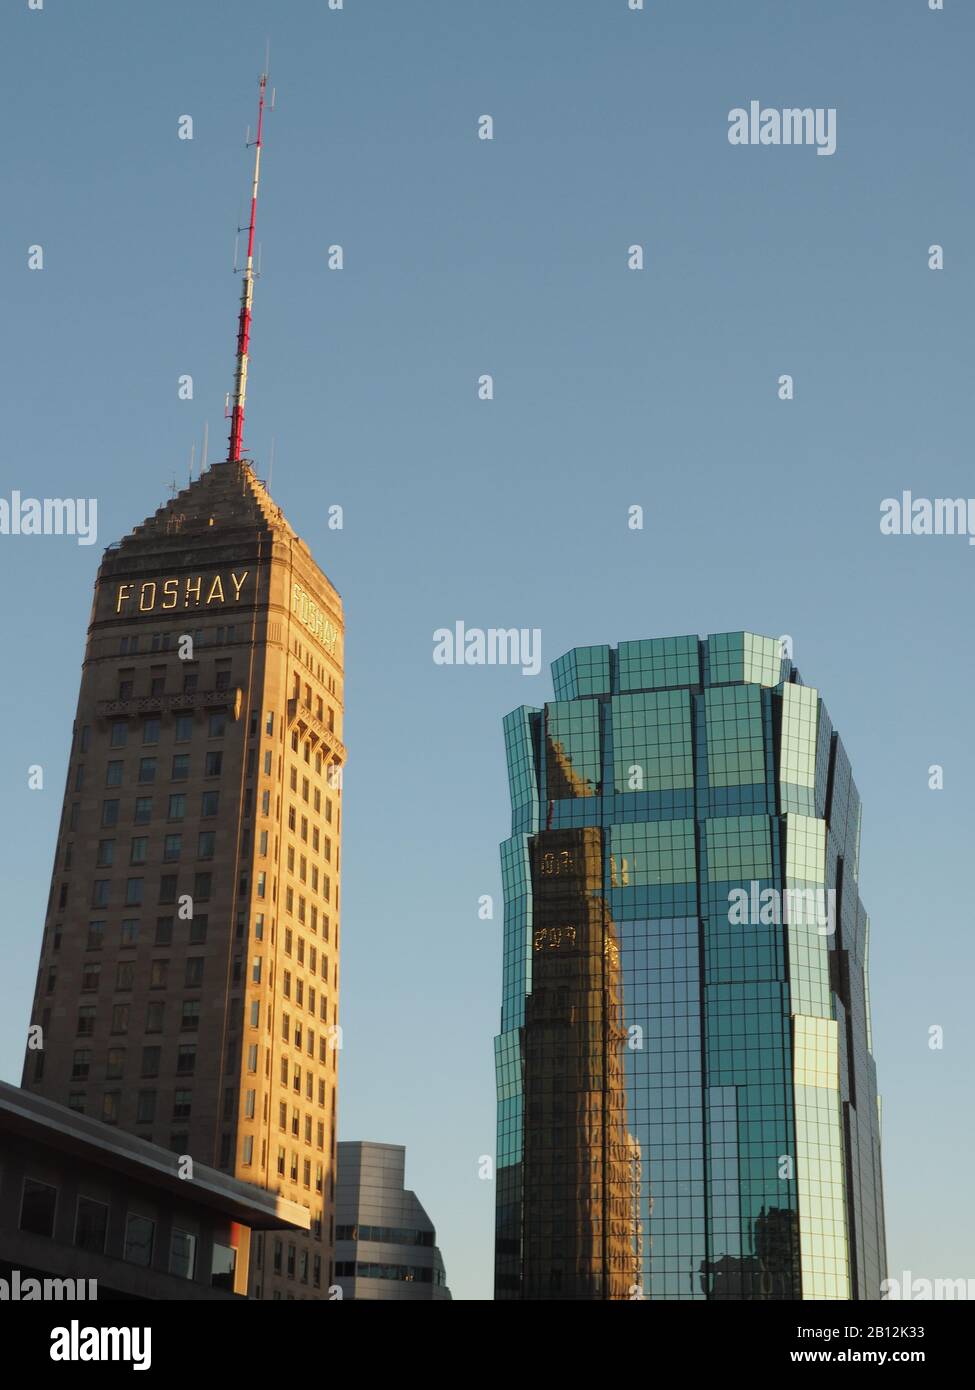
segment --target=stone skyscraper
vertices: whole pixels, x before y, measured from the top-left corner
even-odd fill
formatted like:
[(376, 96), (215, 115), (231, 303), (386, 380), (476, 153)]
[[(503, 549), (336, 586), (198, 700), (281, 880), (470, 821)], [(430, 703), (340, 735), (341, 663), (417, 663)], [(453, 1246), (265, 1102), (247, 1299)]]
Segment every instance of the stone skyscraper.
[(326, 1298), (332, 1270), (338, 1017), (343, 668), (342, 601), (248, 463), (219, 462), (104, 555), (96, 582), (31, 1021), (43, 1028), (43, 1048), (26, 1052), (24, 1087), (172, 1149), (267, 1188), (310, 1209), (311, 1234), (258, 1237), (251, 1261), (251, 1295), (266, 1298)]
[(877, 1086), (871, 1042), (867, 974), (869, 923), (858, 892), (860, 803), (845, 751), (816, 690), (804, 685), (775, 640), (740, 632), (631, 642), (572, 650), (553, 664), (555, 699), (540, 709), (520, 708), (505, 719), (513, 832), (502, 848), (505, 899), (503, 1020), (496, 1044), (498, 1095), (496, 1295), (499, 1299), (877, 1299), (886, 1273)]

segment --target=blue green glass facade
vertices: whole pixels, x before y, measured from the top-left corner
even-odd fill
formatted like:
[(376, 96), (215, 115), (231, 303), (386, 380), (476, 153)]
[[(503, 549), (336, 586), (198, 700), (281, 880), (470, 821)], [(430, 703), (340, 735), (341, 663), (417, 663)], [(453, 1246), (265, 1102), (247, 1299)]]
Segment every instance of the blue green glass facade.
[(886, 1273), (876, 1072), (871, 1049), (867, 978), (869, 923), (858, 893), (860, 802), (846, 754), (816, 689), (804, 685), (776, 639), (741, 632), (627, 642), (572, 650), (552, 665), (555, 698), (541, 709), (519, 707), (504, 720), (513, 827), (501, 850), (505, 902), (502, 1019), (496, 1047), (498, 1110), (496, 1296), (500, 1299), (878, 1299)]

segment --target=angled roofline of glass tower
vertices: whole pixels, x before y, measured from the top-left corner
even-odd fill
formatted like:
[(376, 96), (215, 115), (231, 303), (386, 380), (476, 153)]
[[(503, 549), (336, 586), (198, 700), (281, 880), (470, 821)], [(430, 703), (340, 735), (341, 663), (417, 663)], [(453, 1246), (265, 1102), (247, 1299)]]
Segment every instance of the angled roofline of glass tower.
[(503, 720), (513, 824), (501, 848), (505, 906), (501, 1030), (495, 1041), (498, 1109), (496, 1296), (500, 1299), (879, 1299), (886, 1272), (878, 1096), (871, 1040), (867, 975), (869, 922), (859, 896), (860, 801), (846, 752), (816, 688), (805, 685), (779, 639), (737, 632), (642, 640), (572, 649), (552, 664), (554, 699), (541, 708), (519, 707)]

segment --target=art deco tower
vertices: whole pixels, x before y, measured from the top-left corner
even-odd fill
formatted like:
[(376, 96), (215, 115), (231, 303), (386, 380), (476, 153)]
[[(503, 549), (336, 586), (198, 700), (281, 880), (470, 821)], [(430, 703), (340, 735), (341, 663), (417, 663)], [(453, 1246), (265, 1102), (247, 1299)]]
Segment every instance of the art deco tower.
[(27, 1051), (24, 1087), (282, 1194), (310, 1209), (311, 1235), (259, 1240), (251, 1258), (251, 1293), (264, 1298), (326, 1298), (332, 1280), (336, 1093), (338, 1056), (339, 882), (342, 805), (343, 618), (340, 598), (241, 453), (252, 281), (251, 238), (242, 299), (230, 453), (105, 553), (96, 580), (32, 1016), (43, 1029), (44, 1049)]
[(505, 719), (513, 833), (503, 846), (505, 937), (502, 1031), (497, 1039), (498, 1129), (496, 1296), (500, 1299), (878, 1299), (885, 1269), (878, 1098), (870, 1031), (867, 967), (869, 923), (858, 892), (860, 804), (847, 756), (823, 702), (771, 639), (740, 632), (631, 642), (573, 650), (553, 664), (555, 699), (540, 709), (517, 709)]

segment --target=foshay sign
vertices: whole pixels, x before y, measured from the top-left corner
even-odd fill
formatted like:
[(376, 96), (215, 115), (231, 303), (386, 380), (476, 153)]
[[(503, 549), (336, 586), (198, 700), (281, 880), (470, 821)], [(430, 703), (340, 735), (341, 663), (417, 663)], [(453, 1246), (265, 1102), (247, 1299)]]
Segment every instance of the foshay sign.
[(139, 583), (121, 582), (117, 588), (115, 610), (116, 614), (134, 611), (149, 612), (194, 609), (238, 603), (249, 573), (231, 571), (225, 574), (185, 576), (143, 581)]

